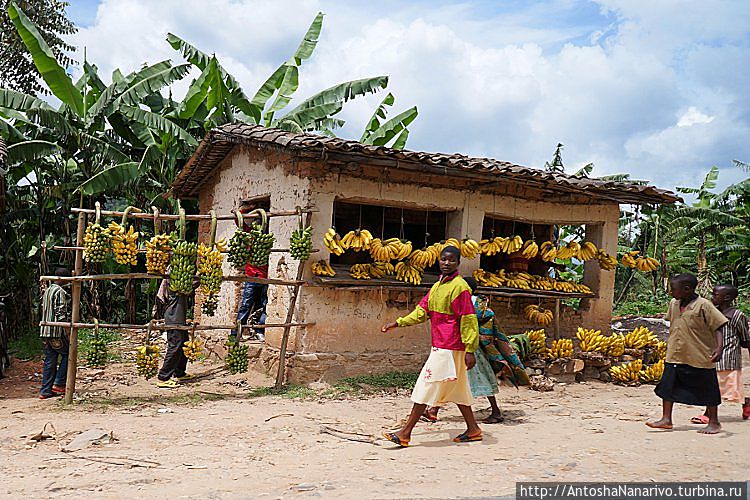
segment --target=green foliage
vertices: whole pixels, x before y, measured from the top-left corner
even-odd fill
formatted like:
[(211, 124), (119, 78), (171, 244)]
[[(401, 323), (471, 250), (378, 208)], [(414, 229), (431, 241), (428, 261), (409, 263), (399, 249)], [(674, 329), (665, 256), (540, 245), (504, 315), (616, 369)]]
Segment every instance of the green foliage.
[(36, 360), (41, 358), (43, 354), (43, 347), (38, 328), (26, 328), (23, 332), (9, 342), (9, 351), (12, 356), (21, 360)]
[[(94, 329), (78, 329), (78, 339), (79, 343), (78, 352), (79, 359), (87, 359), (88, 355), (92, 348), (91, 343), (94, 338)], [(108, 329), (99, 329), (99, 338), (108, 344), (122, 340), (122, 337), (119, 331)], [(108, 348), (107, 353), (107, 358), (108, 362), (117, 362), (123, 359), (120, 353)]]
[(417, 372), (388, 372), (388, 373), (376, 375), (365, 375), (341, 379), (336, 385), (346, 386), (345, 385), (355, 386), (359, 384), (380, 388), (390, 388), (411, 389), (415, 384), (419, 375)]
[(665, 313), (667, 309), (670, 298), (663, 294), (648, 297), (638, 300), (630, 300), (622, 303), (614, 310), (614, 314), (620, 316), (636, 315), (637, 316), (652, 316)]

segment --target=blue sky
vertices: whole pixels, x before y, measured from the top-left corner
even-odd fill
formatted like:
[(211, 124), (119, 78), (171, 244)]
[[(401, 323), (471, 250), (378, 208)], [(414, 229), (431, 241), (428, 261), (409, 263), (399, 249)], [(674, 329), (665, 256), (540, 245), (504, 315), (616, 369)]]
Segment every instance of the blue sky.
[[(318, 10), (327, 16), (316, 54), (302, 66), (298, 99), (343, 80), (386, 74), (390, 76), (389, 90), (396, 96), (396, 112), (416, 104), (421, 112), (411, 129), (408, 149), (465, 153), (539, 167), (550, 158), (558, 141), (565, 144), (564, 158), (569, 171), (593, 161), (598, 175), (626, 172), (668, 188), (697, 183), (712, 165), (720, 166), (722, 185), (744, 177), (731, 163), (732, 159), (750, 160), (750, 1), (679, 0), (424, 1), (238, 0), (73, 0), (68, 12), (81, 29), (72, 42), (87, 47), (88, 58), (107, 76), (116, 66), (129, 71), (148, 61), (180, 58), (163, 39), (169, 31), (176, 33), (207, 52), (214, 52), (250, 94), (294, 49)], [(339, 135), (356, 139), (383, 94), (348, 103), (341, 115), (348, 122)], [(177, 94), (185, 89), (190, 79), (175, 87)]]

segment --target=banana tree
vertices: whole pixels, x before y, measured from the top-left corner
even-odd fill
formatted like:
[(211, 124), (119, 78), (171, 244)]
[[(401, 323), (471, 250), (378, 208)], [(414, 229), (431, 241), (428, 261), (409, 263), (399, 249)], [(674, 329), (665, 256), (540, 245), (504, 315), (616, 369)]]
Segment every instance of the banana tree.
[(387, 146), (389, 142), (393, 141), (390, 146), (394, 149), (404, 149), (409, 135), (408, 125), (416, 119), (418, 112), (416, 105), (390, 119), (386, 120), (388, 111), (387, 108), (393, 105), (395, 101), (395, 97), (389, 92), (377, 108), (368, 122), (362, 135), (359, 141), (365, 144), (370, 144), (378, 146)]

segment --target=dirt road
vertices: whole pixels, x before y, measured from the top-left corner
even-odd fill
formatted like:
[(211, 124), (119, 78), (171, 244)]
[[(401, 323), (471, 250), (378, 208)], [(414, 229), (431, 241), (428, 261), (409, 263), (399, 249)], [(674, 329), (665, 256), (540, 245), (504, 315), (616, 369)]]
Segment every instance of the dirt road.
[[(441, 414), (442, 422), (419, 425), (409, 449), (396, 449), (383, 441), (373, 444), (350, 441), (319, 432), (322, 426), (373, 436), (398, 424), (410, 408), (407, 392), (401, 391), (344, 399), (289, 399), (277, 396), (249, 397), (247, 376), (211, 378), (165, 394), (141, 379), (114, 377), (110, 368), (103, 374), (92, 374), (80, 387), (100, 404), (80, 403), (66, 410), (56, 401), (35, 399), (33, 370), (27, 369), (21, 378), (29, 382), (24, 389), (11, 391), (7, 382), (0, 381), (0, 451), (3, 473), (0, 495), (16, 498), (70, 497), (89, 494), (89, 498), (247, 498), (308, 498), (392, 498), (415, 497), (440, 498), (513, 494), (516, 480), (630, 480), (653, 481), (690, 480), (747, 480), (750, 458), (743, 450), (750, 448), (750, 421), (741, 421), (739, 405), (722, 406), (724, 432), (717, 436), (698, 435), (687, 421), (699, 409), (680, 406), (676, 412), (676, 430), (669, 432), (648, 430), (642, 422), (658, 413), (659, 403), (649, 386), (626, 388), (592, 382), (558, 387), (554, 392), (540, 393), (525, 389), (503, 389), (500, 398), (507, 420), (504, 424), (484, 426), (485, 441), (457, 446), (449, 440), (464, 428), (455, 407)], [(59, 450), (77, 434), (93, 427), (112, 432), (117, 441), (67, 454)], [(58, 439), (29, 444), (29, 437), (41, 431), (46, 422), (53, 423)], [(267, 381), (254, 374), (249, 382), (256, 385)], [(478, 402), (474, 408), (484, 410), (486, 403)]]

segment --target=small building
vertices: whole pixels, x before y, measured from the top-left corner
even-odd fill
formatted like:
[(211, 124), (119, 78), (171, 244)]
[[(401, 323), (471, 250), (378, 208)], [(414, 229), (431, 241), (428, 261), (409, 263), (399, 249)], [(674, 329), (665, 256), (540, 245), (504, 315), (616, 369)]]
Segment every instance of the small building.
[[(438, 276), (428, 270), (420, 287), (389, 279), (358, 281), (348, 278), (349, 265), (367, 260), (367, 255), (348, 252), (342, 256), (330, 255), (323, 245), (323, 234), (334, 225), (340, 234), (362, 227), (377, 237), (399, 237), (412, 241), (415, 248), (450, 238), (480, 238), (515, 235), (540, 242), (548, 240), (564, 226), (574, 226), (584, 233), (586, 240), (616, 256), (620, 204), (670, 204), (680, 199), (672, 193), (646, 185), (610, 182), (538, 170), (488, 158), (473, 158), (458, 154), (415, 152), (365, 145), (358, 142), (242, 124), (228, 124), (209, 132), (174, 182), (170, 193), (177, 198), (197, 198), (201, 212), (227, 213), (246, 200), (261, 202), (273, 212), (294, 210), (297, 206), (317, 209), (312, 214), (314, 252), (304, 271), (305, 285), (298, 298), (295, 321), (312, 324), (292, 329), (287, 360), (289, 381), (302, 382), (368, 373), (418, 370), (428, 353), (429, 326), (400, 329), (382, 335), (380, 325), (410, 311)], [(578, 326), (609, 330), (614, 290), (614, 271), (601, 270), (595, 260), (583, 264), (583, 281), (593, 293), (569, 295), (539, 290), (489, 289), (500, 327), (508, 333), (518, 333), (536, 327), (521, 314), (525, 305), (532, 303), (554, 310), (558, 306), (555, 335), (572, 337)], [(232, 324), (238, 306), (240, 286), (224, 282), (216, 317), (201, 319), (202, 323)], [(284, 323), (290, 293), (286, 286), (270, 286), (267, 323)], [(286, 253), (271, 253), (270, 278), (295, 279), (298, 263)], [(282, 332), (277, 328), (267, 330), (265, 346), (257, 352), (259, 362), (274, 370)], [(276, 247), (288, 248), (289, 238), (298, 223), (293, 217), (270, 218), (270, 231), (276, 235)], [(312, 276), (310, 262), (328, 260), (338, 273), (334, 278), (325, 279)], [(461, 261), (460, 271), (465, 275), (494, 264), (491, 257)], [(220, 221), (216, 237), (231, 237), (236, 225), (230, 221)], [(578, 308), (560, 304), (560, 297), (581, 298)], [(226, 264), (225, 274), (233, 273)]]

